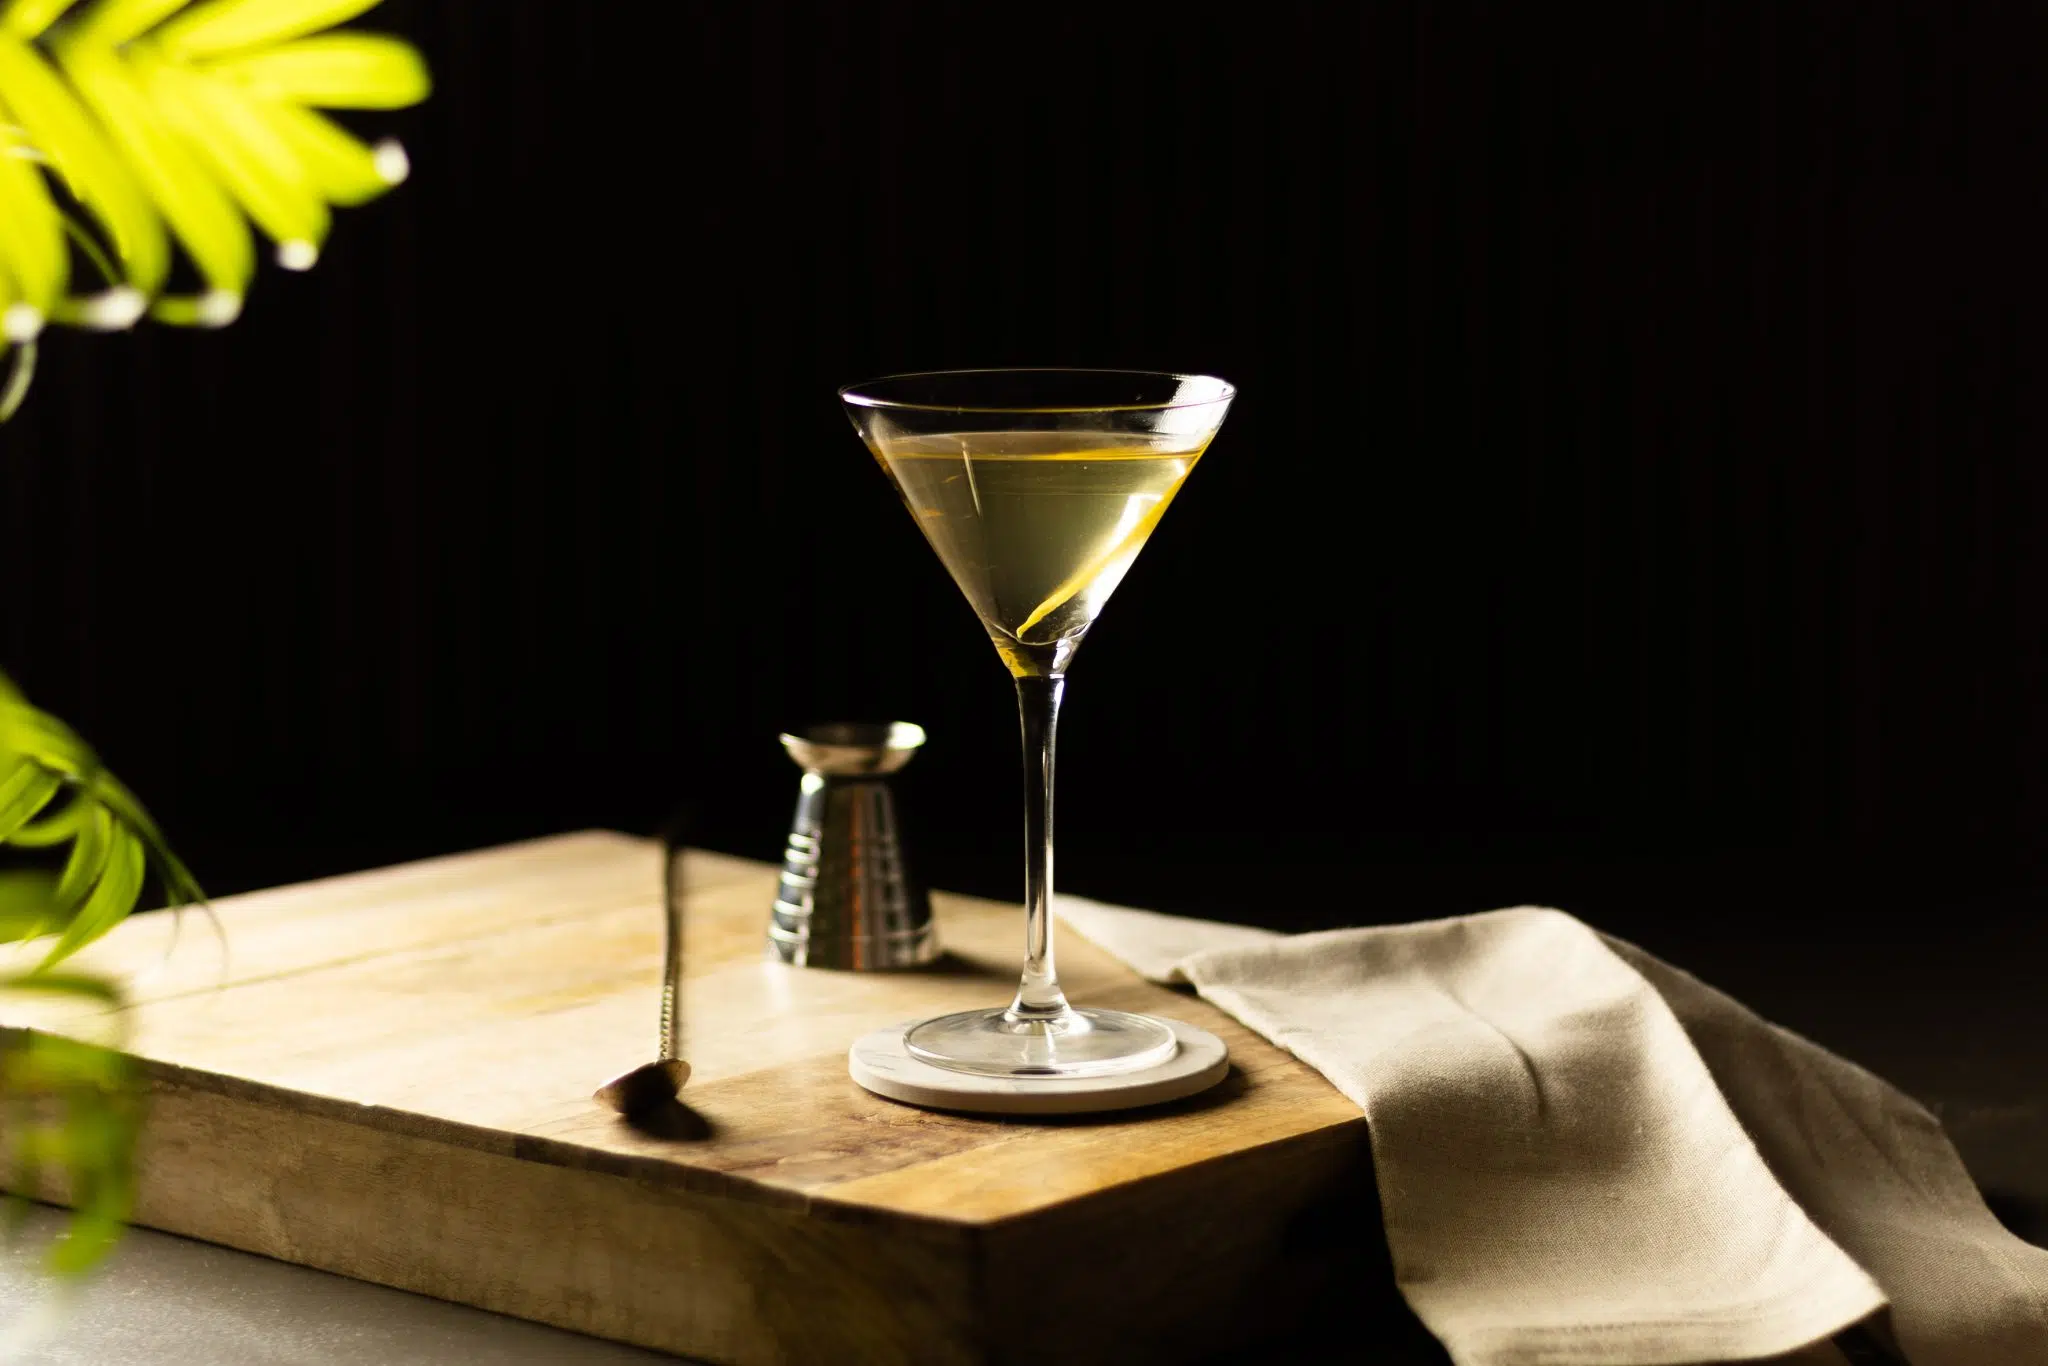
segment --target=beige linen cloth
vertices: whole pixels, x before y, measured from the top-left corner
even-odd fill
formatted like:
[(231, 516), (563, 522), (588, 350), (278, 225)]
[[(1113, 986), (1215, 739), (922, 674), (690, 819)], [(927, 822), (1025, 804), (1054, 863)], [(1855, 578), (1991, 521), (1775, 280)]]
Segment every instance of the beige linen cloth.
[(1758, 1016), (1690, 976), (1559, 911), (1527, 907), (1423, 923), (1292, 936), (1060, 898), (1060, 916), (1085, 936), (1152, 980), (1181, 982), (1318, 1070), (1366, 1113), (1387, 1239), (1400, 1292), (1460, 1366), (1644, 1366), (1774, 1357), (1825, 1338), (1889, 1305), (1889, 1326), (1910, 1366), (2048, 1366), (2048, 1252), (2013, 1237), (1992, 1216), (1933, 1115), (1877, 1077)]

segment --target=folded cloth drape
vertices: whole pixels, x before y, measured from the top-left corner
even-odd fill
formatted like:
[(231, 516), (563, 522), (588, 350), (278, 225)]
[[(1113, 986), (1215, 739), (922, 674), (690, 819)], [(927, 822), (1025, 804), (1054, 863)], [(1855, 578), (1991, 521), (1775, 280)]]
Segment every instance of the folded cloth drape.
[(1792, 1351), (1889, 1307), (1889, 1329), (1911, 1366), (2048, 1366), (2048, 1252), (2017, 1239), (1992, 1216), (1933, 1115), (1878, 1077), (1761, 1017), (1686, 974), (1557, 910), (1524, 907), (1438, 921), (1290, 936), (1061, 898), (1058, 912), (1073, 928), (1153, 980), (1189, 982), (1204, 997), (1318, 1070), (1366, 1112), (1388, 1246), (1400, 1292), (1460, 1366), (1646, 1366), (1750, 1359)]

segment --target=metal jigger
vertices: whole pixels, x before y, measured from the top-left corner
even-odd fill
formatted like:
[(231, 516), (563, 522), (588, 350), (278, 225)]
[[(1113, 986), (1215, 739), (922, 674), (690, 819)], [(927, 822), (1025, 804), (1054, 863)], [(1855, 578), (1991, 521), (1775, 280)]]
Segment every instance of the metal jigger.
[(902, 852), (896, 801), (887, 777), (905, 766), (927, 738), (921, 726), (898, 722), (882, 724), (832, 724), (780, 736), (783, 746), (804, 771), (768, 932), (769, 955), (791, 965), (856, 970), (901, 968), (927, 963), (937, 957), (940, 948), (926, 890), (911, 874)]

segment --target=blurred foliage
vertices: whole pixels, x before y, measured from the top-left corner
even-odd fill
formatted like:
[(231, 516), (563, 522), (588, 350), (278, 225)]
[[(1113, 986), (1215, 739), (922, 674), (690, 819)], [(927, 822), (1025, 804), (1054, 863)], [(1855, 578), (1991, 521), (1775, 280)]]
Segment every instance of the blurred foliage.
[[(279, 265), (300, 271), (315, 264), (330, 227), (330, 207), (363, 204), (406, 178), (408, 159), (395, 140), (366, 144), (319, 110), (391, 110), (420, 102), (430, 89), (426, 66), (413, 46), (392, 37), (333, 29), (376, 6), (375, 0), (0, 0), (0, 423), (19, 409), (34, 375), (37, 339), (49, 323), (123, 330), (145, 317), (176, 325), (222, 326), (237, 318), (256, 269), (255, 231), (271, 238)], [(201, 892), (142, 806), (65, 724), (34, 707), (0, 674), (0, 850), (20, 853), (20, 864), (0, 865), (0, 942), (50, 941), (35, 967), (0, 974), (0, 997), (30, 993), (67, 997), (91, 1008), (116, 1034), (95, 1042), (21, 1029), (0, 1030), (0, 1159), (12, 1191), (38, 1191), (46, 1174), (75, 1212), (50, 1261), (58, 1272), (83, 1272), (110, 1250), (131, 1208), (143, 1092), (123, 1043), (124, 999), (116, 984), (59, 967), (137, 908), (153, 872), (173, 905), (202, 903)]]
[[(153, 870), (173, 905), (200, 903), (204, 898), (194, 879), (170, 850), (148, 812), (66, 725), (31, 704), (0, 674), (0, 845), (27, 852), (31, 866), (0, 868), (0, 941), (51, 941), (33, 968), (0, 974), (0, 992), (65, 996), (93, 1008), (118, 1031), (125, 1022), (120, 988), (102, 979), (58, 970), (64, 960), (111, 929), (138, 906)], [(45, 1171), (53, 1175), (75, 1211), (69, 1230), (52, 1251), (52, 1268), (76, 1273), (93, 1265), (113, 1244), (132, 1204), (134, 1147), (140, 1124), (141, 1096), (130, 1060), (117, 1050), (120, 1036), (96, 1043), (16, 1028), (0, 1034), (0, 1137), (15, 1192), (34, 1191)]]
[[(251, 224), (274, 241), (278, 263), (293, 270), (312, 267), (330, 228), (330, 207), (362, 204), (404, 179), (409, 165), (398, 142), (366, 144), (319, 110), (401, 108), (423, 100), (430, 86), (425, 64), (414, 47), (394, 37), (332, 28), (376, 6), (373, 0), (0, 0), (0, 365), (13, 360), (0, 384), (0, 422), (20, 405), (33, 375), (36, 339), (49, 321), (105, 330), (127, 328), (146, 315), (172, 324), (221, 326), (237, 318), (257, 265)], [(181, 251), (195, 288), (173, 290)], [(97, 278), (87, 290), (76, 285), (81, 265)]]

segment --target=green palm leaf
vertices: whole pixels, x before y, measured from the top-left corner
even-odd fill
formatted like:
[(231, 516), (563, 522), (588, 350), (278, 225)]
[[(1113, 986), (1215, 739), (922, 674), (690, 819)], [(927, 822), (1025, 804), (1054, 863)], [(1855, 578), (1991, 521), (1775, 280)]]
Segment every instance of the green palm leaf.
[[(391, 37), (328, 31), (376, 6), (369, 0), (0, 0), (0, 368), (0, 423), (19, 407), (34, 373), (37, 337), (47, 323), (126, 328), (146, 314), (165, 322), (218, 326), (235, 320), (256, 268), (253, 225), (273, 240), (282, 265), (310, 267), (329, 228), (330, 207), (363, 204), (406, 178), (408, 161), (395, 141), (366, 145), (318, 109), (396, 109), (425, 98), (430, 78), (416, 50)], [(61, 867), (0, 868), (0, 940), (56, 939), (35, 971), (0, 977), (0, 992), (60, 993), (94, 1001), (119, 1030), (123, 997), (110, 982), (52, 970), (133, 912), (153, 870), (173, 905), (204, 904), (202, 893), (141, 804), (68, 726), (34, 707), (0, 674), (0, 848), (63, 852)], [(10, 1190), (38, 1191), (40, 1170), (59, 1167), (74, 1220), (50, 1261), (60, 1271), (83, 1271), (110, 1249), (131, 1207), (141, 1100), (131, 1060), (109, 1046), (18, 1030), (0, 1030), (0, 1153)], [(176, 249), (204, 285), (196, 295), (166, 295)], [(100, 280), (81, 294), (72, 277), (82, 259)]]
[(31, 937), (46, 923), (55, 900), (56, 875), (40, 869), (0, 869), (0, 937), (8, 941), (17, 941)]
[(195, 147), (217, 183), (256, 224), (277, 243), (280, 263), (297, 270), (311, 267), (328, 230), (328, 209), (282, 139), (250, 108), (247, 95), (215, 78), (166, 61), (138, 62), (148, 96), (168, 120)]
[(0, 844), (9, 843), (61, 790), (62, 779), (24, 758), (16, 758), (9, 773), (0, 778)]
[[(63, 1191), (74, 1212), (65, 1235), (52, 1246), (47, 1261), (52, 1270), (73, 1275), (90, 1269), (112, 1249), (134, 1204), (134, 1148), (141, 1128), (143, 1098), (132, 1060), (111, 1047), (29, 1031), (11, 1031), (0, 1039), (0, 1090), (15, 1191), (41, 1189), (41, 1171), (53, 1167), (61, 1173)], [(90, 978), (40, 976), (0, 979), (0, 991), (33, 991), (74, 996), (118, 1010), (121, 995), (106, 983)], [(26, 1202), (16, 1198), (17, 1212), (25, 1212)]]
[[(0, 845), (29, 850), (64, 848), (62, 867), (0, 869), (0, 938), (17, 942), (55, 934), (55, 942), (36, 970), (0, 977), (0, 991), (69, 995), (100, 1005), (118, 1032), (124, 1019), (119, 988), (104, 980), (52, 969), (128, 916), (140, 902), (152, 867), (175, 905), (202, 901), (202, 895), (144, 808), (67, 725), (35, 707), (0, 674)], [(85, 1271), (111, 1248), (132, 1205), (134, 1147), (141, 1120), (141, 1100), (129, 1058), (104, 1045), (26, 1031), (0, 1031), (0, 1110), (9, 1188), (16, 1192), (39, 1191), (42, 1171), (55, 1170), (74, 1213), (66, 1237), (54, 1246), (49, 1263), (59, 1272)]]
[(76, 24), (76, 38), (79, 43), (108, 48), (118, 48), (140, 37), (163, 22), (172, 14), (185, 7), (187, 0), (102, 0), (99, 4), (88, 7)]
[[(125, 329), (147, 312), (166, 323), (222, 326), (236, 319), (257, 267), (251, 224), (271, 239), (284, 266), (311, 267), (328, 232), (329, 206), (367, 203), (407, 176), (406, 152), (391, 140), (367, 146), (318, 109), (397, 109), (427, 97), (429, 76), (417, 50), (396, 39), (329, 30), (376, 6), (373, 0), (0, 0), (0, 366), (0, 423), (24, 401), (45, 323)], [(71, 994), (93, 1002), (121, 1029), (121, 992), (109, 982), (52, 970), (135, 910), (153, 869), (173, 905), (206, 901), (149, 814), (68, 725), (37, 709), (0, 675), (0, 848), (64, 854), (58, 868), (0, 868), (0, 941), (56, 936), (37, 970), (0, 978), (0, 990)], [(85, 1271), (114, 1244), (131, 1207), (142, 1099), (130, 1059), (108, 1046), (24, 1030), (0, 1030), (0, 1151), (13, 1192), (39, 1191), (39, 1172), (55, 1166), (75, 1216), (50, 1258), (57, 1271)], [(204, 283), (198, 295), (166, 296), (176, 247)], [(73, 285), (76, 259), (101, 276), (88, 294)]]
[(59, 877), (52, 908), (53, 916), (67, 924), (106, 872), (114, 843), (114, 825), (112, 817), (100, 808), (81, 827), (71, 846), (70, 854)]
[[(0, 385), (0, 422), (19, 404), (30, 375), (27, 348), (47, 320), (100, 328), (128, 327), (146, 312), (162, 322), (218, 327), (238, 316), (256, 267), (251, 225), (273, 240), (279, 263), (299, 270), (313, 265), (328, 228), (330, 207), (363, 204), (405, 179), (408, 162), (395, 142), (367, 145), (316, 110), (401, 108), (425, 98), (431, 82), (418, 51), (399, 39), (330, 29), (375, 7), (374, 0), (12, 0), (0, 6), (0, 359), (12, 348), (23, 350)], [(66, 232), (115, 276), (88, 296), (71, 292), (73, 251)], [(166, 296), (174, 242), (195, 269), (204, 289), (196, 295)]]
[(97, 115), (151, 201), (206, 282), (212, 302), (157, 299), (152, 311), (161, 321), (223, 325), (238, 316), (242, 299), (255, 268), (250, 231), (227, 191), (205, 170), (199, 155), (178, 134), (177, 128), (153, 103), (131, 65), (104, 49), (82, 45), (65, 53), (64, 71)]
[[(142, 803), (103, 765), (96, 754), (63, 722), (32, 705), (0, 674), (0, 845), (33, 848), (70, 846), (52, 903), (59, 924), (71, 927), (111, 866), (131, 856), (130, 844), (157, 875), (174, 905), (203, 904), (204, 896)], [(63, 946), (66, 955), (112, 927), (137, 901), (143, 888), (138, 876), (125, 896), (120, 915), (88, 922), (87, 935)], [(66, 792), (71, 800), (62, 810), (44, 814)]]
[(280, 43), (336, 27), (375, 7), (379, 0), (220, 0), (216, 3), (188, 10), (163, 24), (156, 32), (156, 40), (168, 55), (185, 60), (201, 60)]
[(51, 968), (109, 930), (132, 911), (142, 894), (146, 876), (146, 852), (140, 839), (123, 827), (111, 826), (107, 832), (106, 854), (98, 877), (75, 911), (69, 911), (60, 885), (57, 896), (58, 912), (69, 920), (42, 966)]
[(409, 174), (409, 163), (401, 144), (389, 138), (369, 148), (329, 118), (291, 102), (258, 99), (251, 106), (269, 122), (276, 135), (291, 145), (292, 152), (319, 194), (332, 204), (350, 208), (382, 195)]
[[(31, 340), (53, 309), (64, 288), (67, 271), (62, 219), (34, 164), (18, 155), (0, 158), (0, 258), (13, 287), (0, 335), (20, 341)], [(0, 39), (0, 71), (4, 71), (6, 42)]]
[(266, 50), (230, 56), (210, 68), (266, 97), (328, 109), (391, 109), (407, 107), (425, 98), (429, 89), (427, 72), (415, 49), (397, 40), (370, 34), (338, 34), (301, 40)]
[(24, 142), (55, 170), (75, 199), (95, 214), (111, 241), (114, 256), (125, 262), (128, 281), (146, 296), (160, 290), (169, 268), (169, 249), (163, 226), (142, 188), (124, 166), (97, 123), (57, 73), (20, 36), (0, 35), (0, 98), (21, 126)]
[(0, 26), (19, 37), (28, 40), (36, 39), (65, 10), (72, 4), (72, 0), (16, 0), (12, 4), (4, 7), (4, 15), (0, 15)]
[(53, 814), (45, 814), (18, 827), (2, 841), (21, 849), (46, 848), (66, 844), (75, 838), (84, 822), (90, 818), (93, 807), (91, 802), (71, 801)]

